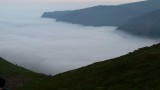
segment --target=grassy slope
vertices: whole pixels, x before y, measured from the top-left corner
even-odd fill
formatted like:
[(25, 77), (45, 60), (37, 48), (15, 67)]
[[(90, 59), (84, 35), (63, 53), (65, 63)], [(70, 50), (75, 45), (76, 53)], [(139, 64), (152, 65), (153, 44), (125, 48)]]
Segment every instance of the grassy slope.
[[(23, 68), (10, 63), (5, 60), (1, 58), (0, 59), (0, 77), (2, 77), (6, 79), (7, 80), (7, 84), (6, 86), (7, 88), (11, 88), (11, 90), (29, 90), (28, 88), (36, 86), (40, 81), (46, 78), (46, 76), (41, 74), (35, 73)], [(34, 82), (34, 86), (33, 84)]]
[(38, 88), (34, 88), (33, 90), (160, 90), (160, 44), (149, 47), (142, 48), (126, 55), (113, 59), (101, 62), (98, 62), (88, 66), (80, 68), (81, 69), (74, 70), (51, 77), (47, 80), (40, 84)]

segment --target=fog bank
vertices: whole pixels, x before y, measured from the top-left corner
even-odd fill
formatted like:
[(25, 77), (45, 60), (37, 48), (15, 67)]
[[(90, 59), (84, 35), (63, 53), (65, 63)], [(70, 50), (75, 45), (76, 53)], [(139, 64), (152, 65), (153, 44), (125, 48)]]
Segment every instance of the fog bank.
[(18, 6), (0, 6), (0, 57), (2, 57), (13, 63), (14, 63), (34, 71), (52, 75), (66, 71), (84, 66), (92, 63), (116, 57), (125, 54), (141, 47), (148, 46), (159, 42), (157, 41), (135, 37), (124, 34), (115, 30), (116, 27), (90, 27), (72, 24), (57, 22), (53, 19), (46, 19), (40, 18), (44, 10), (48, 11), (53, 10), (58, 10), (61, 8), (55, 7), (44, 7), (40, 8), (32, 6), (26, 7), (27, 6), (22, 7)]
[(80, 67), (86, 65), (103, 60), (116, 57), (127, 53), (136, 49), (147, 45), (151, 45), (157, 42), (152, 40), (142, 39), (125, 35), (120, 34), (115, 31), (115, 27), (89, 27), (78, 25), (74, 25), (60, 22), (56, 22), (55, 20), (36, 18), (26, 18), (28, 19), (22, 19), (9, 21), (3, 22), (5, 21), (0, 21), (0, 28), (1, 26), (0, 35), (0, 56), (1, 56), (14, 63), (27, 68), (34, 71), (43, 73), (48, 74), (55, 74)]

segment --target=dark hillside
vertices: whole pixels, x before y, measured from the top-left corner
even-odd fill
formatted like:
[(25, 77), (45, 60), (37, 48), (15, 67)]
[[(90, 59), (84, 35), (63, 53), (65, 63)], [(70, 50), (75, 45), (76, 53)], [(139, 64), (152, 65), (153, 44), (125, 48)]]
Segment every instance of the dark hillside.
[[(46, 76), (41, 74), (35, 73), (33, 72), (18, 66), (10, 63), (5, 60), (1, 58), (0, 59), (0, 77), (5, 78), (7, 82), (7, 83), (6, 87), (11, 89), (12, 90), (28, 90), (27, 88), (33, 87), (32, 83), (33, 85), (33, 82), (35, 87), (41, 80), (42, 80), (46, 78)], [(20, 89), (21, 88), (23, 89)]]
[(132, 34), (145, 37), (156, 38), (160, 38), (160, 8), (159, 10), (153, 11), (149, 13), (143, 15), (132, 19), (130, 20), (126, 23), (118, 28), (119, 30), (127, 32), (131, 34)]
[(40, 87), (39, 87), (33, 90), (160, 90), (160, 84), (159, 86), (160, 80), (160, 44), (158, 44), (153, 46), (149, 47), (142, 48), (126, 55), (113, 59), (101, 62), (98, 62), (88, 66), (80, 68), (81, 69), (74, 70), (51, 77), (47, 80), (42, 83), (41, 83)]
[(144, 1), (133, 3), (119, 5), (113, 6), (106, 6), (104, 5), (87, 8), (77, 10), (67, 11), (63, 11), (49, 12), (45, 12), (42, 16), (42, 17), (49, 18), (53, 18), (57, 20), (58, 21), (68, 22), (71, 23), (84, 25), (91, 26), (118, 26), (123, 25), (126, 21), (130, 19), (144, 14), (150, 12), (154, 10), (160, 9), (160, 4), (159, 6), (160, 0), (147, 0), (149, 1)]

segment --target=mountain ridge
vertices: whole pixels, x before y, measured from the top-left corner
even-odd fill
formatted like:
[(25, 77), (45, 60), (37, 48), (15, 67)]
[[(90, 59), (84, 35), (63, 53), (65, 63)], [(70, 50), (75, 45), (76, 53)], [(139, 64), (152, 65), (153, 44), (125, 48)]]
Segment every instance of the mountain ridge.
[(143, 15), (132, 19), (128, 20), (128, 22), (127, 22), (123, 25), (119, 27), (118, 26), (118, 30), (127, 32), (127, 33), (143, 37), (156, 38), (160, 38), (160, 9), (158, 10), (156, 10)]
[(160, 3), (160, 1), (158, 0), (147, 0), (149, 1), (144, 1), (132, 3), (119, 5), (113, 6), (114, 5), (107, 6), (103, 5), (86, 8), (77, 10), (65, 11), (47, 12), (46, 12), (41, 16), (44, 18), (53, 18), (57, 20), (58, 21), (67, 22), (75, 24), (79, 24), (89, 26), (118, 26), (122, 25), (128, 20), (137, 16), (139, 16), (154, 10), (159, 9), (160, 9), (160, 7), (158, 3)]
[(93, 64), (74, 70), (59, 74), (55, 76), (51, 77), (40, 84), (40, 87), (38, 87), (32, 90), (42, 90), (46, 89), (51, 90), (159, 90), (160, 88), (159, 84), (160, 82), (160, 76), (159, 78), (160, 72), (159, 73), (160, 64), (159, 66), (160, 60), (160, 44), (158, 44), (150, 47), (146, 47), (138, 49), (131, 53), (129, 53), (120, 57), (100, 62), (97, 62)]

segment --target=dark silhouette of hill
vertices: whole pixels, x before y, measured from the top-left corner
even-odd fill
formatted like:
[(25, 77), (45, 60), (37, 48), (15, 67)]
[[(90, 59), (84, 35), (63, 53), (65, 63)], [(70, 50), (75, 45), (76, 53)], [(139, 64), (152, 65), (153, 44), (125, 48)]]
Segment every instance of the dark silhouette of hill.
[(160, 80), (160, 76), (159, 78), (160, 72), (160, 44), (158, 44), (153, 46), (149, 47), (142, 48), (126, 55), (116, 58), (100, 62), (95, 63), (91, 65), (74, 70), (57, 75), (49, 78), (40, 84), (39, 87), (30, 90), (159, 90), (160, 88), (160, 84), (159, 86)]
[(1, 58), (0, 59), (0, 77), (4, 78), (5, 80), (6, 78), (7, 83), (6, 88), (8, 88), (12, 90), (31, 90), (27, 88), (33, 87), (40, 83), (40, 81), (46, 78), (46, 76), (42, 74), (40, 74), (30, 71), (26, 69), (13, 64)]
[(158, 44), (150, 47), (146, 47), (138, 49), (131, 53), (129, 53), (120, 57), (100, 62), (97, 62), (93, 64), (77, 69), (62, 73), (55, 76), (47, 76), (40, 74), (38, 74), (23, 68), (16, 65), (12, 64), (1, 58), (0, 59), (0, 77), (2, 77), (6, 79), (8, 83), (9, 86), (12, 86), (11, 90), (159, 90), (160, 88), (160, 76), (159, 78), (160, 72), (160, 44)]
[(82, 9), (78, 10), (66, 11), (46, 12), (42, 15), (42, 17), (49, 18), (53, 18), (57, 20), (58, 21), (68, 22), (71, 23), (84, 25), (91, 26), (117, 26), (122, 25), (128, 20), (137, 16), (139, 16), (154, 10), (159, 9), (160, 9), (160, 4), (159, 6), (160, 0), (147, 0), (149, 1), (144, 1), (133, 3), (119, 5), (113, 6), (98, 6), (87, 8)]
[(121, 30), (129, 33), (132, 34), (145, 37), (155, 38), (159, 38), (160, 36), (160, 8), (159, 10), (153, 11), (144, 15), (134, 18), (130, 20), (126, 23), (118, 28), (118, 30)]

